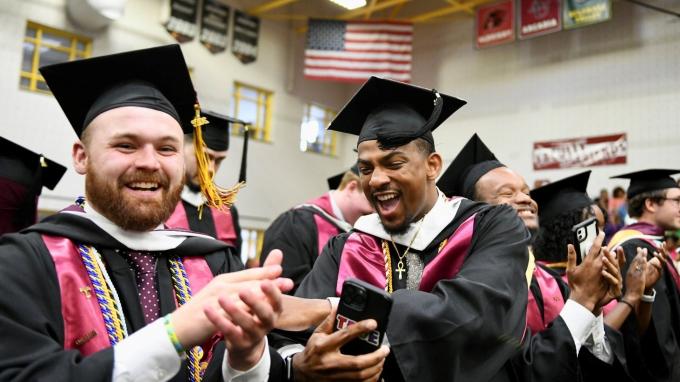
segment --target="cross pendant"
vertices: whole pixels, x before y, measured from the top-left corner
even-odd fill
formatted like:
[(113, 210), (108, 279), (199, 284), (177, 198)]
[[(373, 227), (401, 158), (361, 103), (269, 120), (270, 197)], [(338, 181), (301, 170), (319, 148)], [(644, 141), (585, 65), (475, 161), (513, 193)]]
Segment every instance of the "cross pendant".
[(400, 280), (402, 280), (402, 273), (406, 271), (402, 262), (399, 262), (397, 267), (396, 271), (398, 274), (399, 281)]

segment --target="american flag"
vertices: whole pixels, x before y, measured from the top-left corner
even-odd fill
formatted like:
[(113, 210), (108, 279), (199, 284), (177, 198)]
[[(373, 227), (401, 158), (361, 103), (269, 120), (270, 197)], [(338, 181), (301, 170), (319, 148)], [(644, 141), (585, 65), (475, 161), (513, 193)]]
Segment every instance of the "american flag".
[(308, 26), (304, 73), (306, 78), (354, 82), (362, 82), (372, 76), (376, 76), (406, 82), (411, 82), (412, 41), (413, 27), (410, 23), (379, 21), (344, 21), (311, 19)]

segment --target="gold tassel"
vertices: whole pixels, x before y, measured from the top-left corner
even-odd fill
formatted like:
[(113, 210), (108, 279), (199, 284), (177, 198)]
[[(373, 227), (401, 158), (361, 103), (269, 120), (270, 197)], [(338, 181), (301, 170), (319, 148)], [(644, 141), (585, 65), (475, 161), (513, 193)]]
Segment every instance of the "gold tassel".
[(202, 193), (206, 200), (206, 205), (217, 209), (221, 211), (226, 211), (235, 203), (238, 191), (243, 187), (245, 183), (241, 182), (230, 188), (225, 189), (215, 185), (213, 181), (214, 175), (209, 168), (209, 158), (205, 151), (205, 143), (202, 136), (202, 126), (209, 123), (207, 119), (200, 114), (200, 106), (195, 103), (195, 117), (191, 122), (194, 128), (193, 142), (197, 163), (197, 169), (199, 177), (199, 185)]

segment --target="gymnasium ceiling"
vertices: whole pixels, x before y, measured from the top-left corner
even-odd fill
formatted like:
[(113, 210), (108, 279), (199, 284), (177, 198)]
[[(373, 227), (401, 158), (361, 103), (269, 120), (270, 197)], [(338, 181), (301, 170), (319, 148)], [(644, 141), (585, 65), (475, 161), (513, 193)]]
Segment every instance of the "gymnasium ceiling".
[(326, 18), (344, 20), (357, 20), (368, 19), (383, 20), (387, 19), (409, 21), (415, 23), (427, 23), (457, 20), (473, 17), (476, 6), (498, 0), (366, 0), (367, 6), (349, 11), (333, 3), (329, 0), (242, 0), (237, 2), (241, 9), (245, 9), (250, 13), (264, 19), (287, 21), (292, 21), (294, 25), (303, 26), (309, 18)]

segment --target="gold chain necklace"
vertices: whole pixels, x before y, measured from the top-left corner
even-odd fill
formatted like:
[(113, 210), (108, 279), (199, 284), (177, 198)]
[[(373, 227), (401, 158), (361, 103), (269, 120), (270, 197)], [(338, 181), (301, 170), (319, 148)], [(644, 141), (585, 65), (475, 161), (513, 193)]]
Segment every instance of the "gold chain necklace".
[(398, 250), (392, 235), (390, 235), (392, 245), (394, 249), (398, 256), (398, 260), (396, 272), (397, 272), (399, 280), (402, 280), (403, 276), (403, 272), (406, 271), (404, 263), (405, 258), (418, 235), (422, 227), (424, 217), (420, 220), (418, 228), (415, 233), (406, 249), (403, 254), (400, 254)]

